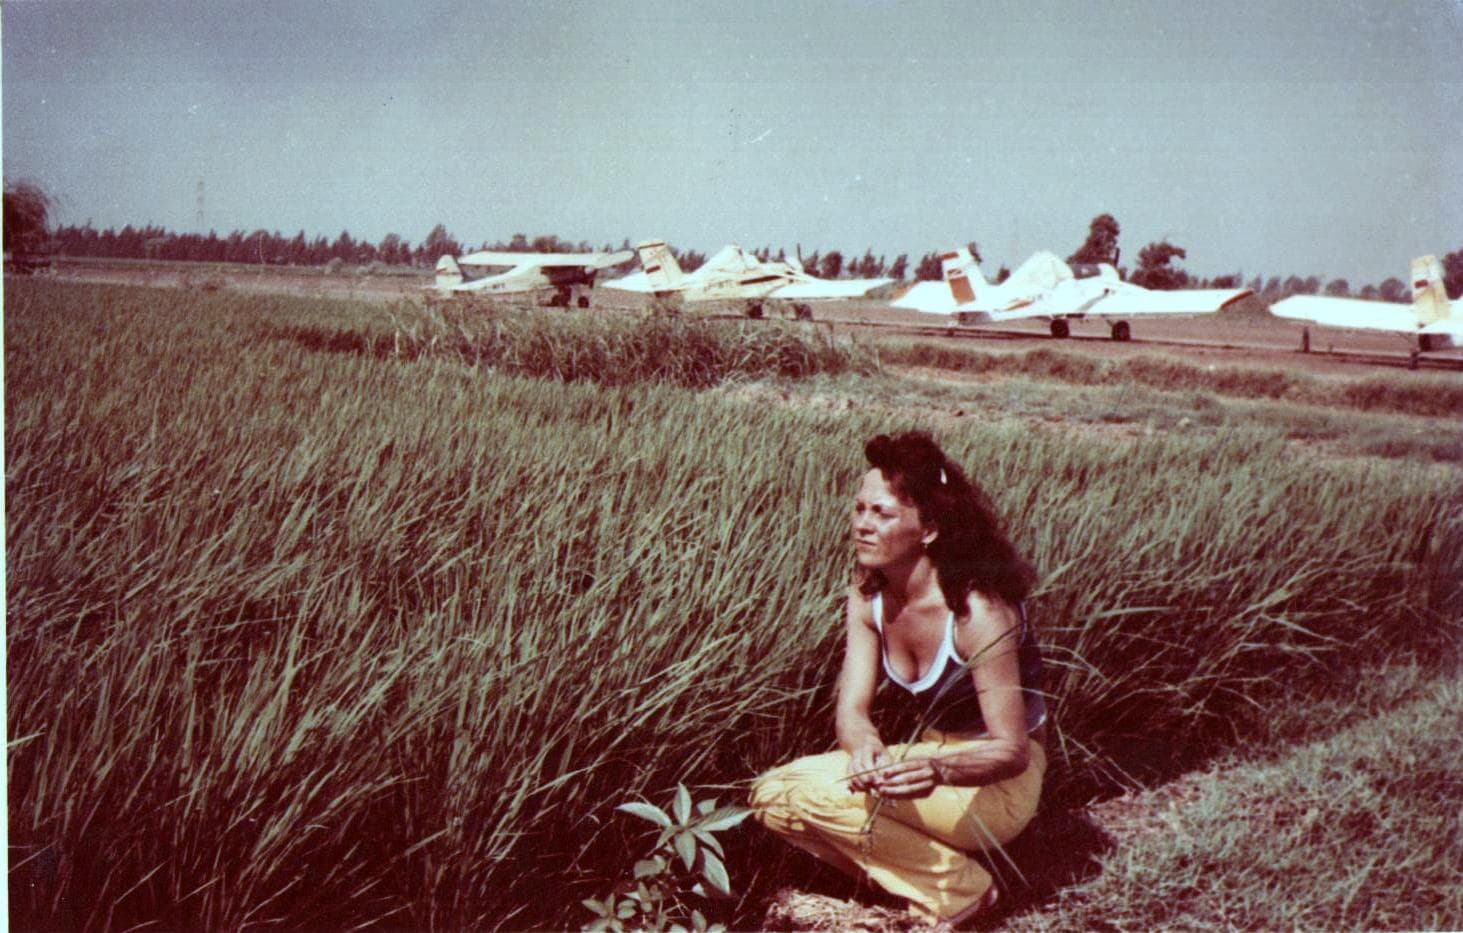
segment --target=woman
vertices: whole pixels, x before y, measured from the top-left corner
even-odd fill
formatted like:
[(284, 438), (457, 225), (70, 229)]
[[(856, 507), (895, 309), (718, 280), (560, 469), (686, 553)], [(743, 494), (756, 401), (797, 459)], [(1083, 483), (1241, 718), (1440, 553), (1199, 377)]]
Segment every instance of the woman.
[[(1007, 540), (988, 497), (922, 431), (878, 436), (865, 445), (870, 466), (855, 497), (852, 526), (857, 571), (847, 599), (845, 656), (838, 684), (836, 718), (839, 751), (799, 759), (758, 777), (750, 798), (759, 821), (782, 837), (855, 876), (864, 874), (930, 921), (957, 927), (994, 907), (996, 892), (992, 878), (968, 852), (990, 849), (1014, 838), (1035, 814), (1046, 764), (1043, 746), (1046, 709), (1040, 689), (1041, 658), (1021, 605), (1036, 576)], [(881, 668), (924, 728), (916, 742), (888, 745), (869, 715)]]

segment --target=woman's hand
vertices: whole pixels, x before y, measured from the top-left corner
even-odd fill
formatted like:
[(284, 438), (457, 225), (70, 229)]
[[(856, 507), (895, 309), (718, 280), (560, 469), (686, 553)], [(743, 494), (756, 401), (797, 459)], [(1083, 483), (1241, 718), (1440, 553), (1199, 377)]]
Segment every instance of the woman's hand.
[(894, 798), (918, 798), (927, 796), (944, 781), (933, 758), (915, 757), (892, 763), (878, 771), (874, 789), (884, 796)]
[(868, 791), (877, 789), (881, 774), (880, 769), (892, 763), (883, 744), (877, 741), (869, 741), (861, 744), (850, 753), (849, 776), (849, 786), (852, 791)]

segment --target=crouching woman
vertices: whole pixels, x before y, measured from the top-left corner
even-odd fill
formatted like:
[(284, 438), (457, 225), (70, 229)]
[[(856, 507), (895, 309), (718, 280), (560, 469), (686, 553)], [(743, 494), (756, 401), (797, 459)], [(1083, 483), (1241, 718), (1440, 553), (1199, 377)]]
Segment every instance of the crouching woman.
[[(801, 758), (759, 776), (750, 797), (758, 821), (788, 841), (855, 876), (865, 875), (930, 922), (959, 927), (995, 906), (994, 879), (971, 854), (1001, 845), (1019, 834), (1036, 812), (1046, 765), (1040, 653), (1022, 606), (1036, 575), (1010, 544), (987, 497), (926, 433), (873, 438), (864, 448), (870, 466), (855, 496), (851, 529), (857, 569), (847, 599), (845, 652), (838, 684), (836, 719), (839, 751)], [(881, 671), (924, 728), (911, 743), (887, 743), (869, 713)]]

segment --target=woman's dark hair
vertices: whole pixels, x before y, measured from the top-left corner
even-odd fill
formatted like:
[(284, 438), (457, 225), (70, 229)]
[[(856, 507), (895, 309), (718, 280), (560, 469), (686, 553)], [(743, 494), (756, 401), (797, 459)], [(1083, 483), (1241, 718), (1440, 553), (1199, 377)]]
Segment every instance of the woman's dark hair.
[[(947, 457), (928, 432), (910, 431), (895, 436), (877, 435), (864, 446), (869, 465), (880, 470), (896, 493), (917, 507), (922, 521), (938, 530), (937, 537), (926, 550), (935, 567), (938, 581), (951, 611), (963, 616), (971, 591), (1001, 598), (1014, 605), (1022, 602), (1037, 580), (1034, 568), (1019, 556), (1006, 535), (1000, 518), (986, 493), (966, 476), (962, 468)], [(863, 571), (857, 585), (868, 596), (881, 589), (884, 580), (878, 571)]]

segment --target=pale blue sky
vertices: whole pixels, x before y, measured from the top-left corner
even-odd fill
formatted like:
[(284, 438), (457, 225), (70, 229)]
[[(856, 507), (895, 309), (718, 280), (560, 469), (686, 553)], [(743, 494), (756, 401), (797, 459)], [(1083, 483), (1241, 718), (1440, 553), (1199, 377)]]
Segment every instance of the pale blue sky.
[(596, 244), (655, 237), (709, 253), (727, 242), (918, 254), (976, 239), (991, 271), (1039, 249), (1073, 252), (1096, 213), (1114, 214), (1128, 263), (1147, 242), (1166, 237), (1189, 250), (1190, 272), (1345, 276), (1355, 284), (1405, 276), (1412, 255), (1463, 249), (1463, 0), (1388, 2), (1016, 2), (632, 3), (170, 2), (7, 0), (2, 10), (4, 174), (34, 180), (60, 197), (60, 222), (195, 229), (197, 180), (205, 180), (205, 228), (354, 235), (375, 242), (391, 231), (418, 243), (439, 220), (467, 244), (545, 233)]

